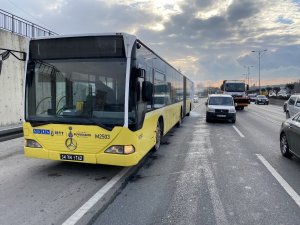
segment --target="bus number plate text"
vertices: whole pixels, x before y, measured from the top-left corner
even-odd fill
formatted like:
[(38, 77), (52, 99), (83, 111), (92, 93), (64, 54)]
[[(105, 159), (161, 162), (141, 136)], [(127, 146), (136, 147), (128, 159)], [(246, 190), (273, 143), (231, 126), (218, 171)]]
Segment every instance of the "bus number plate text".
[(82, 161), (84, 160), (84, 156), (82, 155), (78, 155), (64, 154), (60, 154), (60, 156), (61, 160), (65, 160), (76, 161)]

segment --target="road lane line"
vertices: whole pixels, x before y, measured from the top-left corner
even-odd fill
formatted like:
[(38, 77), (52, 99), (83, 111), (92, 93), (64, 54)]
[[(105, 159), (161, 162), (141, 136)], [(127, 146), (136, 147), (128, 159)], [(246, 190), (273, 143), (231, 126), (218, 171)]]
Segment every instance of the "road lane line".
[(127, 173), (130, 168), (124, 168), (116, 175), (105, 185), (99, 190), (98, 190), (96, 194), (95, 194), (71, 216), (61, 225), (74, 225), (91, 209), (99, 200), (105, 196), (105, 195), (109, 190), (111, 188)]
[(240, 137), (245, 138), (245, 136), (240, 132), (242, 131), (239, 131), (237, 127), (233, 125), (233, 127), (240, 136)]
[(275, 178), (279, 183), (285, 190), (296, 203), (298, 206), (299, 208), (300, 206), (300, 196), (294, 190), (281, 176), (269, 163), (261, 154), (256, 154), (256, 155), (259, 159), (269, 171)]

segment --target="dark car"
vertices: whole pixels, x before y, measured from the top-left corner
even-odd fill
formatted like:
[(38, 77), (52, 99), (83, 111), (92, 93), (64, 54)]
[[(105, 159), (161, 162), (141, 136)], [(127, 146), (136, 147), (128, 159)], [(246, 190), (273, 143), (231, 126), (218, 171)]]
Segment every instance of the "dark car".
[(280, 148), (282, 155), (289, 158), (293, 155), (300, 157), (300, 111), (299, 113), (283, 122), (281, 126), (280, 137)]
[(248, 94), (248, 95), (250, 102), (255, 102), (256, 98), (256, 94)]
[(257, 95), (256, 97), (255, 104), (264, 104), (268, 105), (269, 103), (269, 99), (264, 95)]

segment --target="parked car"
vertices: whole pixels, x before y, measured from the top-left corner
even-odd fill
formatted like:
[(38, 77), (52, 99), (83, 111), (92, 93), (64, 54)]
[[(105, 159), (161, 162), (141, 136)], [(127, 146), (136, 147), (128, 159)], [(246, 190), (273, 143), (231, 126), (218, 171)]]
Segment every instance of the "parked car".
[(280, 148), (282, 155), (289, 158), (293, 155), (300, 157), (300, 112), (297, 113), (297, 114), (283, 122), (281, 126), (280, 137)]
[(256, 98), (257, 95), (255, 94), (248, 94), (248, 95), (250, 102), (255, 102)]
[(193, 100), (194, 103), (198, 103), (199, 101), (199, 97), (196, 95), (194, 95)]
[(264, 104), (268, 105), (269, 103), (269, 99), (264, 95), (257, 95), (256, 97), (255, 104)]
[(280, 90), (277, 94), (278, 97), (288, 97), (288, 95), (286, 91), (282, 90)]
[(209, 122), (213, 120), (224, 120), (228, 121), (229, 120), (233, 123), (235, 123), (236, 119), (236, 115), (235, 104), (232, 96), (230, 95), (216, 94), (211, 94), (213, 95), (209, 95), (209, 96), (206, 103), (206, 121)]
[(276, 97), (276, 93), (274, 92), (270, 92), (269, 95), (269, 97)]
[(291, 95), (287, 103), (286, 112), (286, 118), (290, 118), (291, 117), (297, 113), (300, 112), (300, 94), (295, 94), (297, 95)]

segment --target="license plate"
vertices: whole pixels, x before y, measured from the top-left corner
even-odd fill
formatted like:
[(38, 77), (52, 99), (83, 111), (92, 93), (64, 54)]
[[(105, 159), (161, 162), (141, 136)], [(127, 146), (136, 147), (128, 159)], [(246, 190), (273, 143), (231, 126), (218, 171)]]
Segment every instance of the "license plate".
[(217, 115), (217, 117), (222, 117), (223, 118), (227, 116), (225, 115)]
[(63, 160), (78, 161), (82, 161), (84, 160), (84, 156), (82, 155), (78, 155), (64, 154), (60, 154), (60, 159)]

